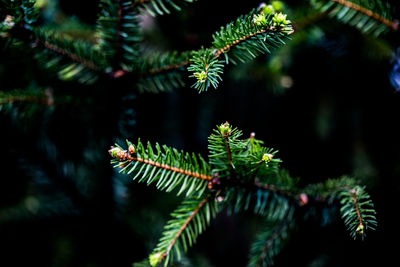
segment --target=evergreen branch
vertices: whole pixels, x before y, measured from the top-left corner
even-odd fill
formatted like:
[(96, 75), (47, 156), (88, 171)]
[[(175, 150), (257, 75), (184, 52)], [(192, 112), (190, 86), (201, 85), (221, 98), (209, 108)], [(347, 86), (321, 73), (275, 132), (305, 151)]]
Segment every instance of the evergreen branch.
[(315, 2), (316, 8), (323, 12), (328, 14), (332, 17), (336, 17), (340, 21), (355, 27), (365, 33), (369, 33), (377, 36), (384, 32), (386, 32), (390, 29), (397, 31), (400, 23), (397, 20), (393, 21), (391, 17), (391, 8), (389, 4), (380, 0), (321, 0)]
[(221, 27), (221, 30), (213, 35), (213, 46), (215, 47), (217, 56), (224, 54), (226, 62), (232, 61), (233, 63), (237, 63), (237, 61), (244, 62), (251, 60), (261, 53), (270, 53), (270, 48), (279, 47), (284, 44), (283, 39), (293, 33), (293, 29), (285, 15), (281, 13), (273, 13), (276, 11), (269, 9), (254, 9), (248, 14), (240, 17), (235, 21), (230, 23), (224, 27)]
[[(216, 202), (210, 194), (207, 198), (194, 197), (184, 200), (182, 203), (171, 215), (173, 217), (164, 228), (163, 236), (161, 237), (157, 246), (149, 257), (151, 266), (155, 266), (164, 261), (164, 267), (173, 262), (175, 255), (178, 260), (180, 259), (181, 250), (186, 252), (188, 247), (192, 246), (196, 241), (197, 238), (209, 224), (211, 219), (215, 217), (217, 210), (217, 206)], [(173, 248), (175, 253), (170, 253)]]
[(121, 69), (125, 71), (130, 71), (132, 66), (135, 62), (139, 52), (138, 42), (142, 39), (140, 34), (139, 23), (139, 14), (132, 4), (132, 1), (126, 0), (120, 0), (116, 1), (110, 0), (102, 0), (100, 3), (101, 12), (97, 22), (99, 39), (98, 50), (105, 54), (106, 58), (113, 70), (117, 70)]
[(222, 79), (220, 75), (222, 74), (224, 65), (220, 57), (224, 56), (226, 64), (230, 62), (235, 64), (238, 62), (245, 62), (253, 59), (258, 55), (262, 53), (270, 53), (270, 49), (279, 47), (285, 44), (283, 40), (293, 33), (293, 29), (285, 15), (281, 13), (275, 13), (274, 9), (253, 9), (249, 14), (239, 17), (236, 21), (232, 22), (213, 35), (213, 47), (200, 50), (192, 54), (191, 63), (187, 70), (193, 73), (190, 77), (197, 78), (193, 86), (200, 92), (205, 91), (211, 86), (215, 88)]
[[(229, 137), (231, 133), (231, 131), (229, 130), (222, 130), (221, 133), (223, 136), (225, 141), (226, 149), (228, 156), (228, 164), (230, 169), (230, 173), (233, 178), (236, 178), (236, 172), (235, 174), (232, 158), (232, 150), (231, 150)], [(228, 128), (229, 126), (229, 124), (227, 122), (224, 127)]]
[(16, 102), (32, 103), (48, 105), (48, 106), (52, 106), (54, 103), (54, 99), (50, 90), (34, 90), (28, 89), (30, 90), (13, 90), (8, 92), (2, 91), (0, 91), (0, 106), (4, 105), (5, 104), (12, 104)]
[(223, 124), (214, 129), (214, 134), (211, 134), (209, 138), (209, 143), (208, 147), (209, 151), (209, 157), (210, 163), (213, 168), (212, 170), (213, 174), (218, 174), (218, 177), (221, 178), (229, 176), (236, 177), (235, 168), (236, 170), (236, 165), (242, 166), (245, 159), (243, 154), (239, 153), (245, 150), (246, 146), (245, 142), (239, 139), (242, 134), (238, 129), (234, 128), (227, 122)]
[(277, 218), (283, 218), (287, 213), (289, 209), (292, 205), (292, 201), (298, 199), (291, 198), (287, 195), (279, 191), (276, 192), (270, 188), (261, 188), (253, 184), (242, 183), (244, 184), (241, 186), (231, 186), (226, 190), (223, 205), (231, 212), (239, 212), (245, 210), (252, 210), (256, 214), (276, 219)]
[(398, 21), (396, 22), (389, 20), (382, 16), (374, 12), (373, 11), (362, 6), (354, 3), (350, 1), (342, 0), (330, 0), (332, 1), (355, 10), (368, 16), (376, 20), (377, 21), (382, 23), (396, 31), (398, 30), (399, 25)]
[(67, 49), (60, 47), (55, 44), (50, 43), (49, 41), (45, 41), (38, 39), (36, 39), (36, 44), (39, 44), (52, 51), (59, 54), (70, 58), (71, 60), (83, 65), (86, 67), (95, 71), (99, 71), (99, 69), (94, 63), (79, 56), (77, 54), (67, 50)]
[(272, 191), (278, 194), (284, 195), (289, 197), (290, 196), (292, 197), (294, 194), (294, 192), (288, 189), (280, 188), (275, 185), (271, 184), (267, 184), (261, 183), (257, 180), (254, 183), (254, 185), (257, 189), (266, 190)]
[(151, 15), (154, 16), (159, 15), (170, 14), (172, 9), (179, 11), (181, 10), (180, 6), (185, 4), (188, 3), (192, 3), (196, 1), (197, 0), (137, 0), (132, 4), (136, 8), (142, 8), (146, 11)]
[(192, 52), (185, 52), (179, 53), (175, 51), (161, 54), (159, 53), (149, 53), (149, 55), (144, 56), (144, 59), (139, 62), (137, 69), (140, 77), (138, 86), (140, 91), (148, 91), (152, 92), (165, 91), (184, 86), (182, 74), (185, 69), (184, 67), (189, 64), (189, 58)]
[(374, 206), (371, 200), (369, 195), (365, 192), (364, 187), (357, 186), (351, 189), (344, 190), (340, 193), (341, 201), (342, 206), (340, 210), (346, 226), (350, 232), (351, 236), (355, 239), (360, 235), (363, 240), (365, 236), (365, 231), (370, 229), (374, 230), (377, 225), (375, 214)]
[(193, 52), (192, 57), (190, 60), (191, 63), (187, 70), (193, 73), (190, 77), (196, 78), (196, 82), (191, 86), (200, 91), (207, 91), (210, 86), (217, 88), (218, 84), (222, 79), (220, 75), (223, 73), (223, 68), (224, 66), (222, 61), (218, 59), (213, 49), (203, 49), (203, 48), (198, 51)]
[(273, 265), (275, 256), (278, 255), (289, 237), (289, 233), (292, 229), (294, 225), (293, 220), (293, 209), (287, 217), (281, 220), (267, 220), (264, 227), (263, 231), (257, 235), (256, 239), (252, 245), (250, 252), (250, 260), (248, 266), (251, 267), (257, 266), (258, 267), (265, 267)]
[(197, 192), (200, 196), (207, 187), (207, 182), (212, 179), (208, 165), (200, 155), (196, 156), (195, 154), (190, 155), (187, 153), (177, 151), (166, 146), (161, 147), (159, 144), (156, 144), (156, 153), (149, 142), (146, 149), (139, 140), (136, 146), (127, 141), (129, 151), (123, 150), (119, 147), (111, 148), (109, 152), (114, 159), (112, 162), (115, 167), (121, 167), (121, 172), (129, 174), (133, 172), (136, 173), (133, 179), (134, 180), (140, 177), (139, 182), (147, 182), (147, 184), (156, 183), (157, 188), (169, 192), (179, 187), (178, 195), (185, 191), (187, 196)]
[(71, 40), (57, 34), (43, 30), (39, 28), (34, 31), (35, 36), (34, 49), (36, 58), (43, 64), (40, 65), (48, 69), (56, 71), (61, 79), (68, 80), (76, 80), (82, 83), (92, 83), (97, 80), (100, 73), (103, 72), (103, 59), (102, 55), (93, 49), (92, 45), (81, 41)]
[[(250, 162), (249, 175), (253, 176), (252, 177), (251, 181), (259, 181), (263, 183), (275, 183), (279, 181), (271, 181), (271, 178), (276, 176), (278, 172), (281, 161), (280, 159), (276, 157), (278, 152), (270, 148), (263, 147), (263, 141), (255, 139), (255, 133), (252, 133), (250, 137), (247, 141), (247, 149), (246, 153)], [(284, 184), (288, 184), (289, 180), (285, 178)]]

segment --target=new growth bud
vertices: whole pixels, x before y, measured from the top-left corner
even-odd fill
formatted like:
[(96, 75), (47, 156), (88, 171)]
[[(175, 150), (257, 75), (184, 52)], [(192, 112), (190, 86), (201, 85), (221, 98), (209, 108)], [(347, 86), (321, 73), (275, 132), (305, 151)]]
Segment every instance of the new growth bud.
[(271, 5), (266, 5), (263, 9), (263, 13), (266, 15), (271, 15), (275, 13), (275, 8)]
[(265, 15), (263, 14), (257, 14), (259, 15), (254, 15), (253, 20), (254, 24), (256, 24), (258, 26), (266, 26), (267, 24), (267, 20)]
[(356, 230), (356, 233), (360, 235), (363, 235), (364, 233), (364, 225), (361, 223), (360, 223)]
[(131, 144), (128, 149), (129, 153), (131, 154), (135, 154), (136, 152), (135, 147)]
[(120, 160), (126, 160), (127, 156), (127, 152), (117, 147), (110, 147), (112, 148), (108, 151), (110, 155), (114, 158), (116, 158)]
[(282, 13), (277, 13), (273, 16), (272, 20), (274, 24), (274, 26), (285, 26), (291, 23), (290, 20), (288, 20), (286, 19), (287, 15)]
[(149, 261), (151, 266), (157, 266), (163, 257), (162, 252), (157, 252), (159, 253), (151, 254), (149, 257)]
[(268, 163), (272, 160), (273, 156), (272, 154), (267, 153), (263, 155), (262, 160), (263, 161), (266, 163)]
[(226, 123), (222, 124), (219, 126), (218, 127), (220, 131), (220, 132), (223, 136), (227, 136), (230, 135), (231, 131), (231, 127), (229, 123), (228, 122), (224, 122)]
[(197, 79), (199, 82), (204, 83), (206, 81), (207, 77), (207, 73), (204, 71), (200, 72), (196, 72), (193, 74)]

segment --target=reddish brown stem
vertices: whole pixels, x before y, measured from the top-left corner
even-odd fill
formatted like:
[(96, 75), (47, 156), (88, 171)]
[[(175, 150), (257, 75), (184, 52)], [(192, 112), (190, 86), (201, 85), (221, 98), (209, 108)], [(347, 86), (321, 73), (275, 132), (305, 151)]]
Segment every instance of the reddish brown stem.
[[(206, 180), (211, 180), (212, 176), (190, 171), (191, 170), (185, 170), (181, 168), (174, 167), (164, 164), (162, 164), (158, 162), (154, 162), (150, 160), (132, 156), (128, 151), (120, 150), (117, 153), (116, 158), (120, 160), (120, 161), (124, 161), (128, 160), (130, 162), (136, 161), (145, 163), (146, 164), (160, 168), (173, 171), (176, 172), (199, 179)], [(112, 150), (110, 150), (110, 154), (112, 155)]]
[(77, 55), (66, 50), (48, 42), (49, 41), (44, 41), (37, 39), (36, 42), (43, 45), (46, 48), (62, 55), (64, 55), (70, 58), (74, 61), (83, 65), (86, 67), (91, 69), (95, 71), (99, 71), (99, 68), (92, 62), (82, 58)]
[(360, 224), (360, 225), (364, 225), (361, 214), (358, 202), (357, 197), (358, 192), (356, 191), (350, 191), (353, 201), (356, 211)]
[(165, 252), (163, 253), (161, 259), (160, 257), (160, 262), (166, 257), (176, 242), (188, 225), (193, 219), (202, 207), (208, 202), (209, 198), (209, 197), (202, 201), (192, 213), (181, 227), (178, 232), (175, 236), (174, 238), (167, 248)]
[(386, 25), (394, 30), (398, 30), (399, 24), (399, 23), (395, 21), (391, 21), (374, 12), (373, 11), (368, 9), (349, 1), (343, 0), (331, 0), (331, 1), (348, 7), (366, 15)]

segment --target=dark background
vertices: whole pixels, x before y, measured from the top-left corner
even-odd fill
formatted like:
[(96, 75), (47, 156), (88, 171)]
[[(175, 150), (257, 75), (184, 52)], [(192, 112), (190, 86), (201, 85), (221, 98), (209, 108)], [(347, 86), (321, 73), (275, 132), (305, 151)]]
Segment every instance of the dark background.
[[(397, 266), (398, 222), (396, 218), (400, 188), (400, 148), (398, 120), (400, 113), (400, 96), (390, 84), (391, 55), (399, 45), (399, 33), (390, 33), (377, 41), (348, 26), (327, 19), (321, 22), (322, 37), (312, 39), (310, 34), (282, 54), (283, 73), (292, 79), (293, 85), (285, 90), (275, 83), (268, 68), (271, 56), (260, 56), (255, 62), (226, 68), (220, 88), (200, 94), (190, 87), (191, 79), (186, 87), (168, 93), (152, 94), (136, 94), (134, 85), (128, 81), (107, 81), (96, 86), (85, 86), (51, 79), (36, 67), (28, 52), (0, 51), (0, 89), (24, 88), (34, 76), (39, 85), (49, 83), (56, 96), (66, 94), (74, 96), (75, 102), (38, 110), (0, 113), (1, 136), (0, 175), (0, 266), (128, 266), (147, 257), (157, 241), (169, 214), (180, 201), (175, 196), (132, 182), (129, 177), (117, 175), (109, 164), (108, 146), (127, 138), (148, 140), (207, 155), (207, 137), (215, 125), (228, 121), (248, 135), (252, 132), (268, 146), (278, 149), (285, 168), (304, 185), (348, 174), (363, 180), (375, 203), (379, 225), (377, 231), (368, 233), (365, 242), (351, 240), (340, 219), (321, 226), (321, 218), (298, 224), (298, 230), (276, 260), (276, 266)], [(210, 45), (212, 32), (259, 4), (256, 0), (237, 3), (224, 1), (200, 1), (168, 16), (158, 17), (147, 31), (148, 42), (155, 41), (156, 47), (165, 50), (176, 49), (182, 51)], [(247, 213), (229, 216), (223, 211), (188, 253), (192, 266), (245, 266), (252, 237), (261, 226), (259, 218)], [(94, 24), (97, 16), (97, 1), (60, 1), (60, 8), (67, 16), (74, 16), (89, 24)], [(285, 1), (292, 7), (306, 6), (307, 2)]]

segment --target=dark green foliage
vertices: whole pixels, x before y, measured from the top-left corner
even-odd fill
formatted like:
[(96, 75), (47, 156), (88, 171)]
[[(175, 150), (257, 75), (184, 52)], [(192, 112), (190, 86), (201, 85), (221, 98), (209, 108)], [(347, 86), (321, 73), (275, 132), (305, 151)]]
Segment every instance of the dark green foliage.
[(110, 154), (117, 159), (112, 161), (115, 167), (124, 167), (119, 171), (128, 174), (134, 173), (133, 180), (139, 179), (138, 182), (145, 182), (149, 184), (155, 183), (158, 189), (169, 192), (179, 187), (178, 195), (186, 191), (186, 197), (195, 193), (202, 195), (207, 186), (207, 182), (210, 169), (208, 165), (200, 155), (191, 154), (164, 146), (161, 147), (157, 142), (155, 151), (149, 142), (146, 148), (139, 139), (137, 146), (127, 141), (129, 151), (124, 151), (119, 147), (111, 149)]
[(358, 28), (360, 31), (377, 36), (390, 30), (398, 30), (398, 22), (392, 21), (390, 4), (380, 0), (314, 0), (313, 2), (317, 8), (322, 12), (326, 12), (330, 16), (335, 18), (342, 22)]
[(188, 69), (197, 80), (193, 86), (195, 88), (201, 92), (206, 91), (210, 86), (217, 88), (218, 84), (222, 79), (220, 75), (223, 73), (223, 62), (220, 58), (224, 56), (226, 65), (230, 62), (235, 64), (239, 62), (245, 62), (253, 59), (260, 54), (270, 53), (270, 49), (280, 47), (285, 44), (284, 39), (294, 32), (289, 20), (286, 20), (286, 15), (279, 13), (274, 13), (274, 10), (268, 10), (269, 13), (265, 13), (264, 9), (260, 8), (258, 9), (253, 9), (249, 14), (241, 16), (235, 21), (230, 23), (217, 32), (213, 36), (213, 46), (208, 49), (202, 49), (197, 52), (194, 52), (191, 60), (191, 64)]
[(175, 51), (168, 53), (162, 53), (150, 52), (142, 58), (138, 64), (138, 70), (141, 76), (137, 86), (140, 92), (150, 92), (169, 91), (173, 89), (183, 87), (184, 85), (183, 78), (183, 74), (192, 52), (186, 52), (180, 53)]
[(120, 68), (124, 70), (132, 70), (132, 65), (137, 59), (139, 51), (138, 43), (141, 39), (139, 25), (138, 10), (133, 6), (133, 1), (121, 0), (116, 1), (110, 0), (102, 0), (100, 3), (100, 15), (97, 22), (98, 24), (98, 38), (99, 36), (98, 48), (105, 56), (113, 69), (108, 71), (118, 70)]
[(191, 64), (187, 70), (193, 73), (190, 77), (196, 78), (198, 80), (191, 86), (200, 91), (207, 91), (210, 86), (217, 88), (218, 84), (222, 79), (220, 75), (223, 73), (223, 69), (224, 65), (222, 63), (215, 54), (212, 49), (201, 49), (201, 50), (193, 52), (191, 60)]
[(195, 243), (198, 236), (204, 231), (206, 226), (210, 225), (210, 220), (214, 218), (218, 210), (218, 206), (216, 200), (210, 195), (203, 197), (195, 196), (184, 200), (180, 206), (174, 211), (171, 214), (172, 219), (169, 220), (164, 228), (163, 234), (157, 246), (149, 257), (151, 265), (155, 267), (159, 263), (164, 260), (164, 266), (167, 266), (174, 261), (174, 258), (179, 261), (181, 257), (181, 251), (185, 251)]
[(53, 31), (46, 31), (39, 28), (34, 31), (36, 40), (34, 44), (36, 49), (34, 51), (36, 59), (40, 62), (40, 66), (57, 73), (59, 78), (63, 80), (75, 80), (81, 83), (88, 84), (94, 83), (98, 78), (104, 65), (104, 58), (101, 53), (93, 49), (93, 45), (84, 41), (74, 40), (60, 35)]
[[(134, 180), (139, 179), (139, 182), (156, 183), (158, 189), (170, 191), (176, 188), (180, 193), (186, 191), (186, 196), (191, 195), (172, 215), (173, 219), (167, 222), (163, 235), (156, 248), (150, 256), (150, 263), (154, 266), (164, 261), (165, 266), (171, 263), (175, 256), (179, 261), (181, 253), (194, 243), (197, 237), (208, 224), (216, 209), (213, 205), (218, 201), (221, 208), (233, 212), (250, 210), (268, 220), (266, 228), (257, 239), (252, 248), (250, 267), (258, 263), (266, 267), (272, 264), (274, 256), (278, 254), (288, 236), (289, 231), (293, 225), (293, 214), (297, 208), (309, 205), (309, 198), (324, 202), (331, 207), (333, 199), (341, 200), (343, 217), (353, 237), (358, 233), (364, 235), (364, 229), (373, 229), (376, 224), (371, 202), (368, 195), (351, 178), (343, 178), (309, 186), (303, 189), (298, 187), (295, 179), (291, 178), (287, 172), (279, 169), (280, 160), (276, 158), (276, 152), (263, 146), (263, 142), (254, 138), (254, 133), (247, 139), (240, 139), (243, 133), (226, 122), (218, 126), (209, 137), (209, 166), (199, 157), (192, 156), (164, 146), (163, 151), (157, 143), (155, 153), (149, 143), (146, 149), (139, 141), (135, 146), (128, 142), (128, 150), (124, 150), (120, 147), (112, 148), (109, 152), (113, 158), (112, 163), (115, 167), (120, 167), (123, 173), (135, 173)], [(362, 220), (362, 230), (356, 224)], [(209, 182), (207, 190), (205, 181)], [(200, 158), (203, 163), (198, 164)]]
[(137, 5), (137, 6), (142, 8), (152, 15), (153, 16), (157, 15), (170, 14), (171, 10), (174, 9), (179, 11), (182, 9), (179, 7), (187, 3), (192, 3), (196, 1), (197, 0), (135, 0), (133, 5)]
[[(139, 140), (135, 145), (127, 141), (126, 150), (118, 145), (110, 150), (113, 165), (138, 182), (155, 185), (158, 189), (185, 197), (182, 203), (171, 215), (172, 219), (165, 225), (163, 234), (150, 257), (150, 263), (169, 265), (181, 259), (184, 252), (195, 243), (197, 238), (209, 224), (218, 211), (253, 213), (266, 222), (252, 247), (250, 265), (270, 266), (285, 243), (296, 222), (295, 214), (311, 214), (315, 204), (331, 211), (327, 216), (332, 218), (340, 203), (342, 216), (351, 236), (365, 238), (365, 232), (376, 227), (375, 213), (370, 197), (355, 179), (346, 177), (301, 187), (286, 171), (281, 169), (277, 151), (267, 147), (252, 134), (244, 139), (241, 131), (226, 123), (217, 127), (209, 138), (209, 149), (208, 162), (199, 155), (186, 153), (167, 146), (144, 144)], [(123, 85), (131, 86), (141, 92), (155, 92), (172, 90), (183, 86), (187, 69), (196, 81), (192, 86), (200, 92), (219, 87), (226, 64), (247, 62), (262, 54), (268, 54), (274, 49), (281, 48), (293, 32), (291, 23), (276, 5), (264, 5), (224, 26), (212, 36), (213, 41), (210, 47), (186, 52), (163, 52), (147, 51), (142, 44), (140, 19), (142, 15), (158, 15), (167, 14), (192, 0), (141, 0), (123, 1), (101, 0), (97, 25), (85, 26), (79, 23), (69, 29), (66, 25), (36, 25), (38, 13), (33, 1), (25, 0), (7, 1), (3, 0), (0, 9), (0, 40), (5, 49), (23, 49), (32, 54), (39, 66), (57, 74), (61, 81), (74, 81), (97, 88), (100, 96), (90, 96), (97, 102), (90, 109), (108, 107), (101, 119), (114, 116), (118, 108), (124, 109), (117, 98), (121, 96), (123, 90), (116, 92)], [(318, 1), (315, 7), (324, 15), (328, 14), (363, 31), (377, 36), (391, 28), (396, 30), (397, 24), (391, 20), (389, 6), (379, 1), (342, 1), (327, 1)], [(14, 113), (27, 109), (26, 114), (35, 115), (34, 109), (40, 105), (51, 109), (55, 100), (51, 90), (13, 90), (0, 88), (0, 111)], [(13, 217), (23, 217), (60, 212), (72, 213), (75, 205), (67, 198), (55, 198), (28, 198), (13, 208), (1, 210), (0, 218), (11, 222)], [(282, 82), (282, 65), (289, 52), (278, 53), (279, 60), (271, 60), (270, 65), (258, 67), (247, 80), (264, 74), (259, 69), (274, 69)], [(312, 37), (307, 31), (291, 44), (289, 50)], [(46, 78), (40, 78), (40, 83), (62, 84), (61, 93), (65, 93), (64, 84), (76, 86), (72, 83), (63, 83)], [(84, 191), (89, 186), (78, 180), (70, 187)], [(310, 25), (315, 26), (317, 39), (323, 35), (314, 20)], [(80, 170), (82, 182), (87, 180), (88, 169)], [(368, 15), (361, 5), (379, 15)], [(97, 159), (90, 167), (99, 166)], [(358, 4), (357, 9), (347, 3)], [(94, 146), (101, 147), (106, 142), (101, 143)], [(107, 130), (114, 128), (107, 124)], [(51, 163), (58, 164), (58, 158)]]
[(231, 62), (235, 63), (240, 62), (245, 62), (253, 59), (260, 54), (270, 53), (270, 49), (280, 47), (285, 44), (284, 39), (288, 37), (293, 31), (289, 21), (287, 21), (283, 24), (277, 24), (275, 21), (277, 17), (280, 13), (265, 14), (263, 10), (253, 9), (250, 13), (239, 17), (235, 21), (230, 23), (224, 27), (221, 27), (221, 30), (213, 35), (213, 47), (224, 54), (226, 62)]
[(263, 227), (264, 230), (257, 235), (255, 240), (250, 250), (250, 260), (248, 266), (266, 267), (274, 265), (274, 259), (279, 253), (286, 242), (289, 238), (290, 233), (295, 224), (293, 217), (293, 209), (285, 218), (275, 219), (267, 219), (264, 224)]
[(363, 239), (365, 238), (365, 231), (370, 229), (375, 230), (377, 223), (375, 215), (376, 213), (374, 209), (374, 206), (370, 198), (369, 194), (365, 192), (364, 187), (357, 186), (351, 189), (344, 190), (340, 193), (341, 201), (342, 206), (340, 210), (342, 217), (352, 237), (355, 239), (359, 236)]

